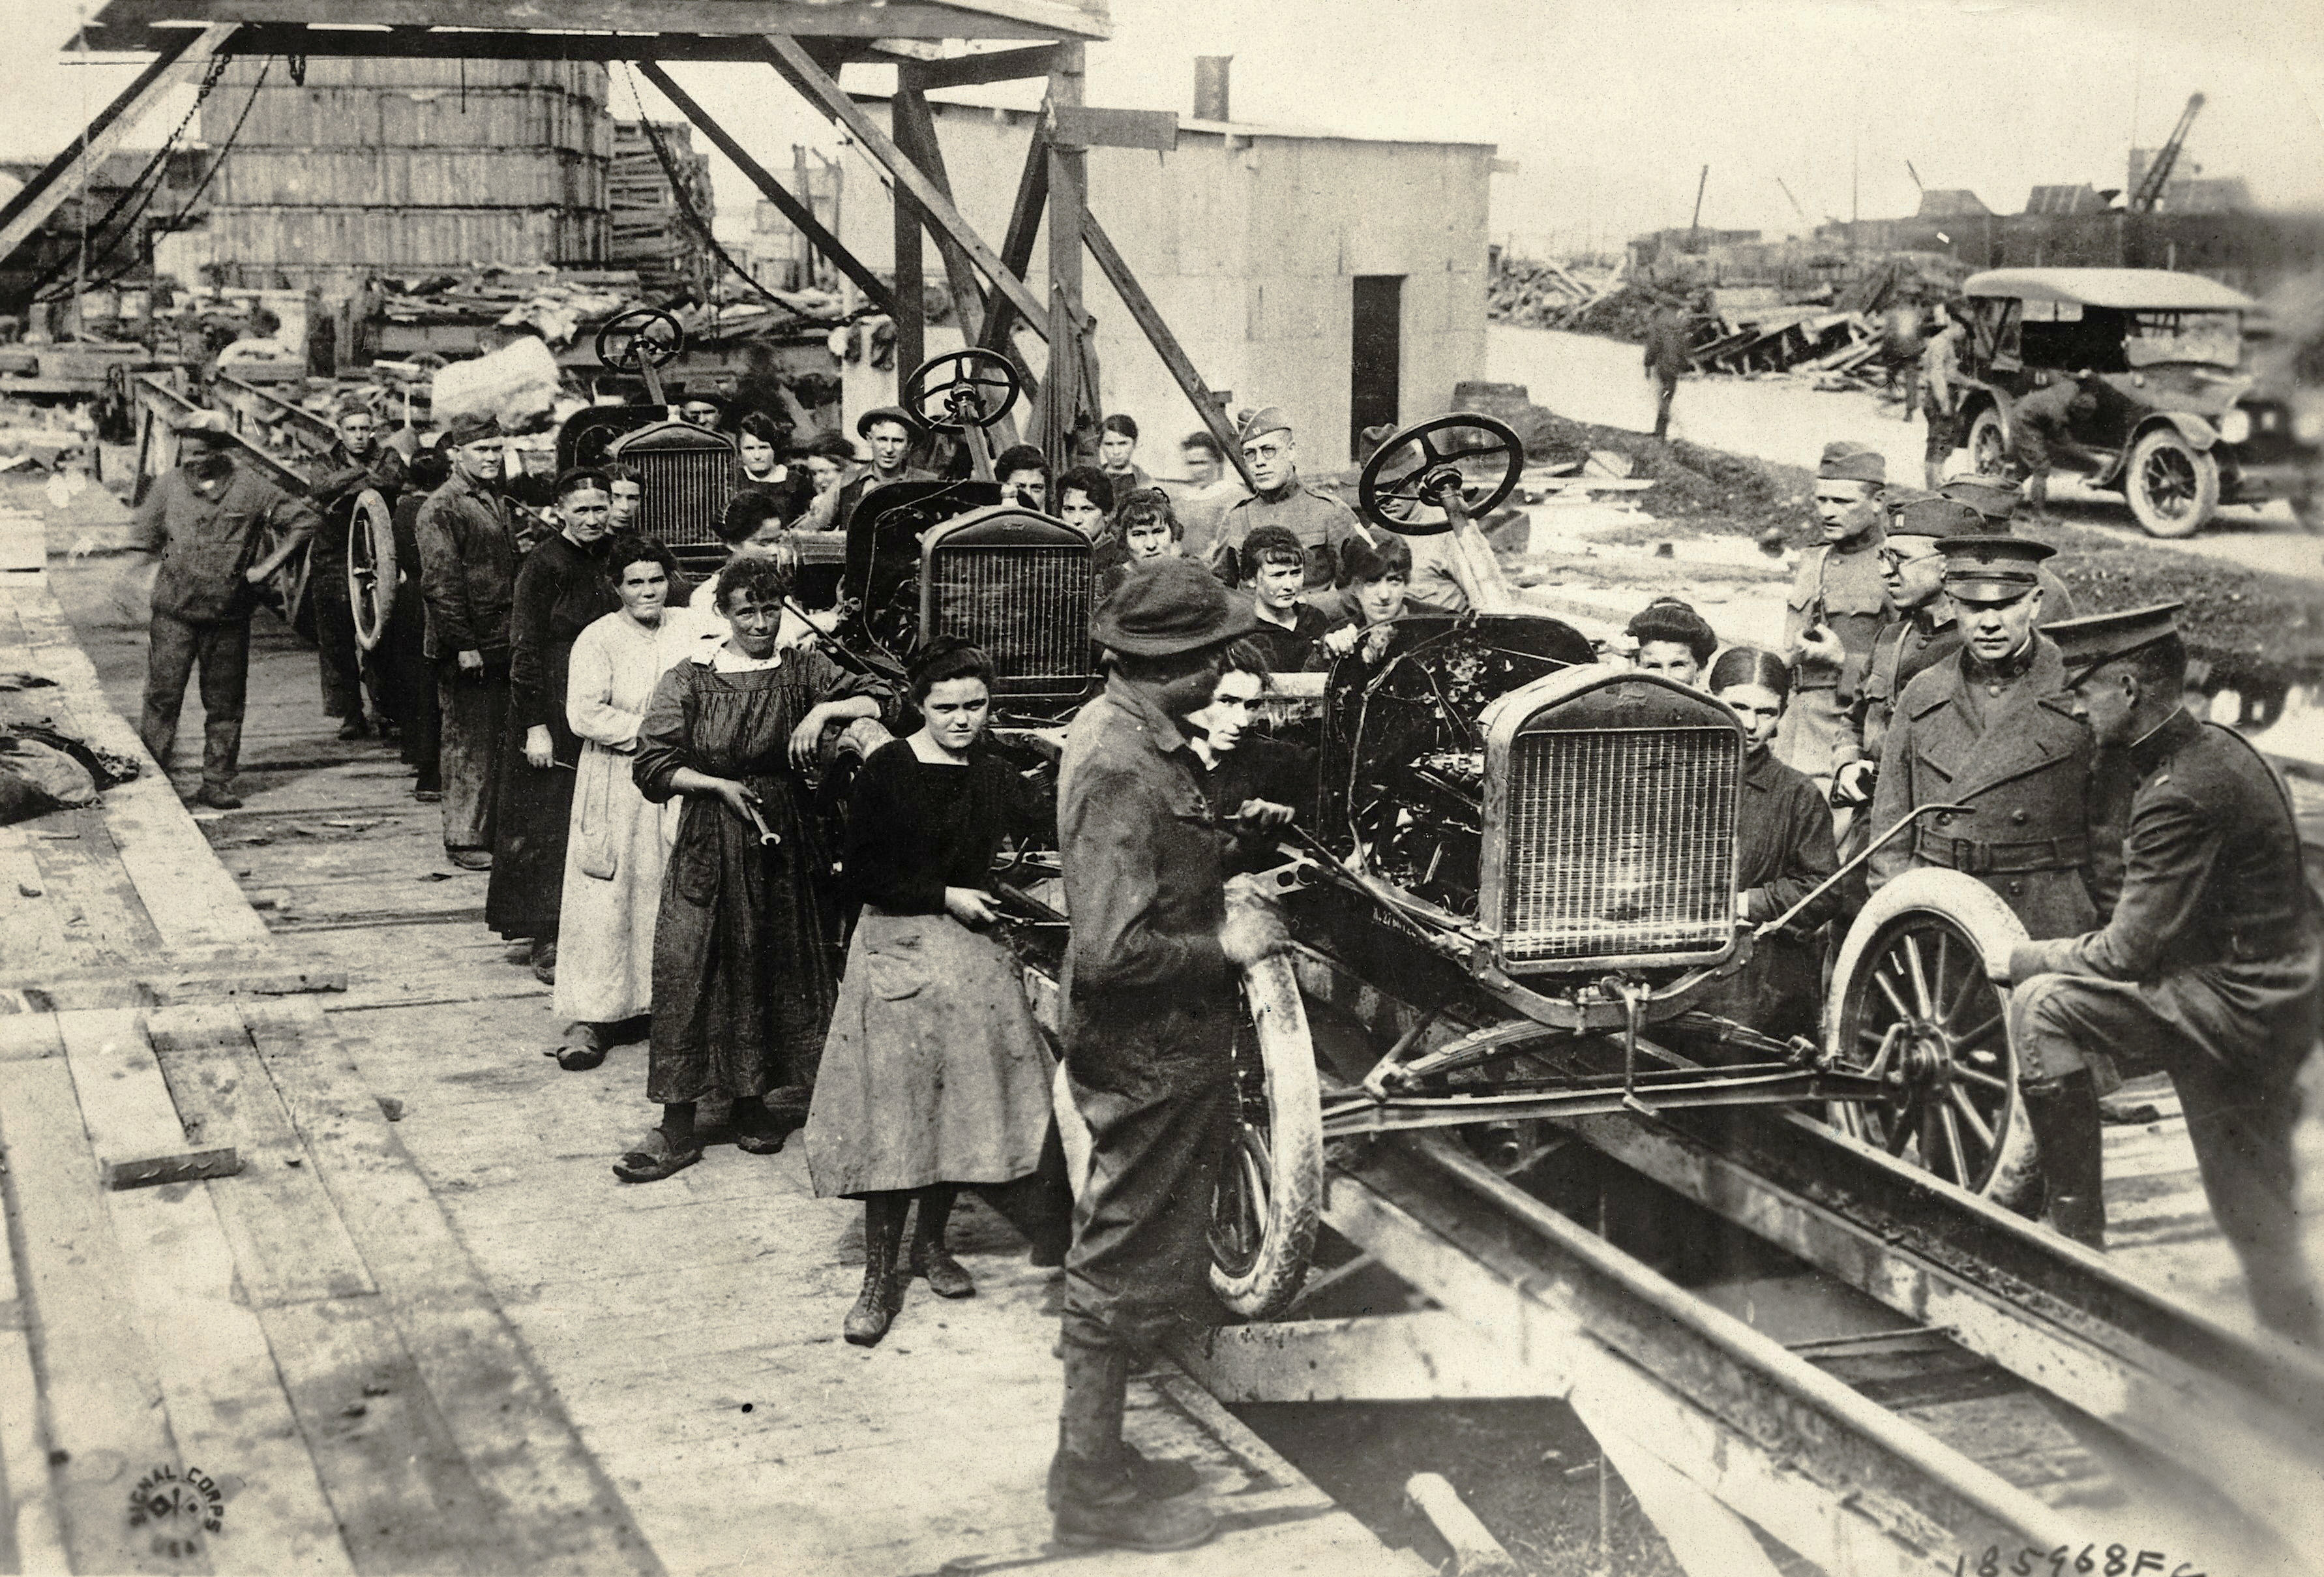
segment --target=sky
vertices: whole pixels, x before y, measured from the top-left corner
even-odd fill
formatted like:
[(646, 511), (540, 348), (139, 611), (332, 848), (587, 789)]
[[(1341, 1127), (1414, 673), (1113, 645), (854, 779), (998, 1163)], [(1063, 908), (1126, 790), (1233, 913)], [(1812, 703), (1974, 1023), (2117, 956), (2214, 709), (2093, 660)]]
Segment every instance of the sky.
[[(1494, 143), (1517, 171), (1494, 177), (1493, 232), (1527, 250), (1615, 247), (1631, 233), (1687, 223), (1704, 164), (1703, 226), (1783, 234), (1854, 211), (1868, 218), (1911, 213), (1919, 188), (1970, 188), (1997, 212), (2017, 212), (2034, 183), (2122, 185), (2127, 148), (2161, 143), (2191, 91), (2207, 95), (2184, 159), (2209, 175), (2242, 175), (2266, 206), (2324, 208), (2324, 6), (2281, 0), (1645, 0), (1615, 5), (1550, 0), (1113, 0), (1114, 38), (1090, 50), (1087, 102), (1120, 107), (1190, 111), (1194, 56), (1231, 54), (1234, 118), (1382, 136)], [(134, 75), (136, 63), (106, 56), (84, 67), (64, 53), (90, 0), (5, 0), (28, 47), (0, 60), (0, 158), (51, 153)], [(754, 66), (675, 66), (672, 74), (769, 164), (787, 169), (793, 143), (836, 146), (836, 134)], [(738, 172), (714, 159), (722, 232), (743, 229), (755, 195)], [(180, 96), (147, 119), (141, 140), (165, 137), (189, 101)], [(884, 92), (893, 73), (851, 68), (849, 88)], [(1031, 88), (980, 90), (979, 102), (1034, 103)], [(617, 69), (613, 103), (626, 114), (632, 100)], [(653, 114), (669, 107), (641, 83)]]

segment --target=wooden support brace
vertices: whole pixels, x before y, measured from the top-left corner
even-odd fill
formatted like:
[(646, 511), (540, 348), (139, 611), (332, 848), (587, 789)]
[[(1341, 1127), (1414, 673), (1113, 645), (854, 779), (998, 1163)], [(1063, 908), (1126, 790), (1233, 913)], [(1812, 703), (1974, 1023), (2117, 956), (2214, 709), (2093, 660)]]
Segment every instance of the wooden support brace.
[(925, 211), (929, 223), (949, 235), (992, 284), (1010, 298), (1028, 322), (1046, 327), (1044, 308), (1020, 277), (1010, 272), (930, 178), (922, 172), (870, 118), (793, 37), (777, 34), (764, 40), (768, 60), (790, 84), (852, 134), (865, 152), (888, 171), (900, 192), (908, 194)]
[(1256, 493), (1258, 486), (1242, 455), (1238, 438), (1227, 421), (1218, 399), (1208, 387), (1119, 251), (1094, 216), (1084, 210), (1082, 229), (1085, 244), (1142, 332), (1195, 409), (1198, 416), (1247, 484)]
[[(923, 92), (917, 85), (917, 68), (902, 67), (905, 85), (891, 103), (899, 148), (924, 171), (948, 199), (952, 194), (931, 112)], [(944, 261), (961, 333), (965, 337), (982, 323), (985, 313), (984, 297), (966, 253), (954, 238), (940, 229), (931, 230)]]
[(0, 260), (12, 255), (78, 186), (75, 172), (100, 165), (119, 144), (150, 106), (186, 70), (201, 69), (235, 35), (236, 28), (229, 23), (183, 35), (163, 46), (158, 57), (85, 128), (80, 137), (57, 155), (0, 208)]
[(1041, 45), (917, 62), (908, 68), (913, 84), (921, 90), (949, 88), (1045, 76), (1054, 69), (1056, 52), (1053, 46)]
[(1654, 1453), (1624, 1429), (1621, 1409), (1600, 1401), (1591, 1387), (1577, 1388), (1568, 1399), (1690, 1577), (1779, 1577), (1779, 1572), (1747, 1521), (1700, 1485)]
[(826, 255), (881, 311), (894, 312), (894, 299), (887, 285), (814, 217), (811, 208), (790, 192), (741, 146), (692, 97), (678, 86), (658, 62), (637, 61), (637, 69), (678, 108), (814, 245)]
[[(1029, 263), (1047, 198), (1047, 161), (1045, 138), (1037, 124), (1033, 132), (1002, 244), (1002, 263), (1022, 279)], [(1014, 346), (1011, 327), (1018, 315), (1010, 297), (995, 290), (986, 300), (985, 315), (975, 342), (980, 346), (1008, 355), (1026, 378), (1028, 395), (1038, 396), (1043, 380), (1024, 365)]]

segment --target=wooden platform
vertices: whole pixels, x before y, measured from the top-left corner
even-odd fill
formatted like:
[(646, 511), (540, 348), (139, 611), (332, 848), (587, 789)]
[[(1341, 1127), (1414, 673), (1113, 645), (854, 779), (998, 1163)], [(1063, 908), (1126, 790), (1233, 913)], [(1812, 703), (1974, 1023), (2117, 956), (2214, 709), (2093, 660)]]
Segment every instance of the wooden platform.
[[(764, 1158), (718, 1146), (693, 1170), (648, 1188), (619, 1185), (608, 1163), (646, 1123), (642, 1047), (622, 1047), (595, 1074), (566, 1074), (540, 1053), (555, 1038), (546, 991), (481, 926), (484, 880), (442, 861), (437, 807), (418, 806), (391, 751), (334, 742), (321, 715), (314, 656), (261, 616), (239, 811), (190, 817), (158, 773), (106, 795), (98, 807), (0, 830), (0, 1130), (11, 1251), (0, 1269), (0, 1570), (106, 1572), (762, 1572), (901, 1574), (1068, 1563), (1076, 1571), (1416, 1573), (1417, 1559), (1386, 1548), (1176, 1370), (1139, 1379), (1130, 1430), (1146, 1451), (1197, 1461), (1228, 1521), (1219, 1542), (1176, 1556), (1076, 1556), (1051, 1547), (1039, 1486), (1055, 1436), (1054, 1286), (998, 1219), (966, 1205), (955, 1222), (980, 1296), (945, 1304), (917, 1283), (889, 1341), (868, 1352), (837, 1340), (862, 1270), (855, 1209), (811, 1198), (798, 1148)], [(0, 587), (0, 669), (47, 673), (59, 687), (13, 696), (133, 754), (134, 736), (104, 702), (132, 709), (143, 672), (143, 632), (106, 610), (105, 560)], [(227, 1147), (242, 1165), (236, 1176), (117, 1192), (98, 1184), (106, 1159)], [(184, 752), (199, 738), (198, 699), (188, 698)]]

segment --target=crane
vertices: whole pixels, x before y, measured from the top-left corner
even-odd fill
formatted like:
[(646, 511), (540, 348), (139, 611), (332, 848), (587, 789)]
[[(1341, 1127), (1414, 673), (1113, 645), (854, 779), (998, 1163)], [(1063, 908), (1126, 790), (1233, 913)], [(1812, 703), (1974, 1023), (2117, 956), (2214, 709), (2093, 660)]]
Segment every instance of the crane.
[(1775, 177), (1777, 184), (1791, 203), (1803, 226), (1809, 223), (1806, 214), (1787, 185), (1781, 177)]
[(2190, 129), (2206, 98), (2201, 92), (2191, 94), (2172, 134), (2148, 166), (2127, 206), (2130, 212), (2151, 214), (2159, 205), (2172, 173), (2182, 152)]

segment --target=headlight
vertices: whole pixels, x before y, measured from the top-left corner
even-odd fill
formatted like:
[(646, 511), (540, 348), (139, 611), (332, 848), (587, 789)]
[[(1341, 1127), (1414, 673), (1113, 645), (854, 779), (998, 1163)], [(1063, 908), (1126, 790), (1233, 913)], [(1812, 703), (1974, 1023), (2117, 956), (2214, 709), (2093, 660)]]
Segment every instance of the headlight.
[(2324, 443), (2324, 404), (2305, 403), (2296, 411), (2292, 423), (2293, 435), (2298, 440), (2306, 444)]
[(2241, 444), (2250, 438), (2253, 424), (2250, 413), (2245, 410), (2238, 408), (2226, 412), (2218, 421), (2219, 439), (2231, 445)]

